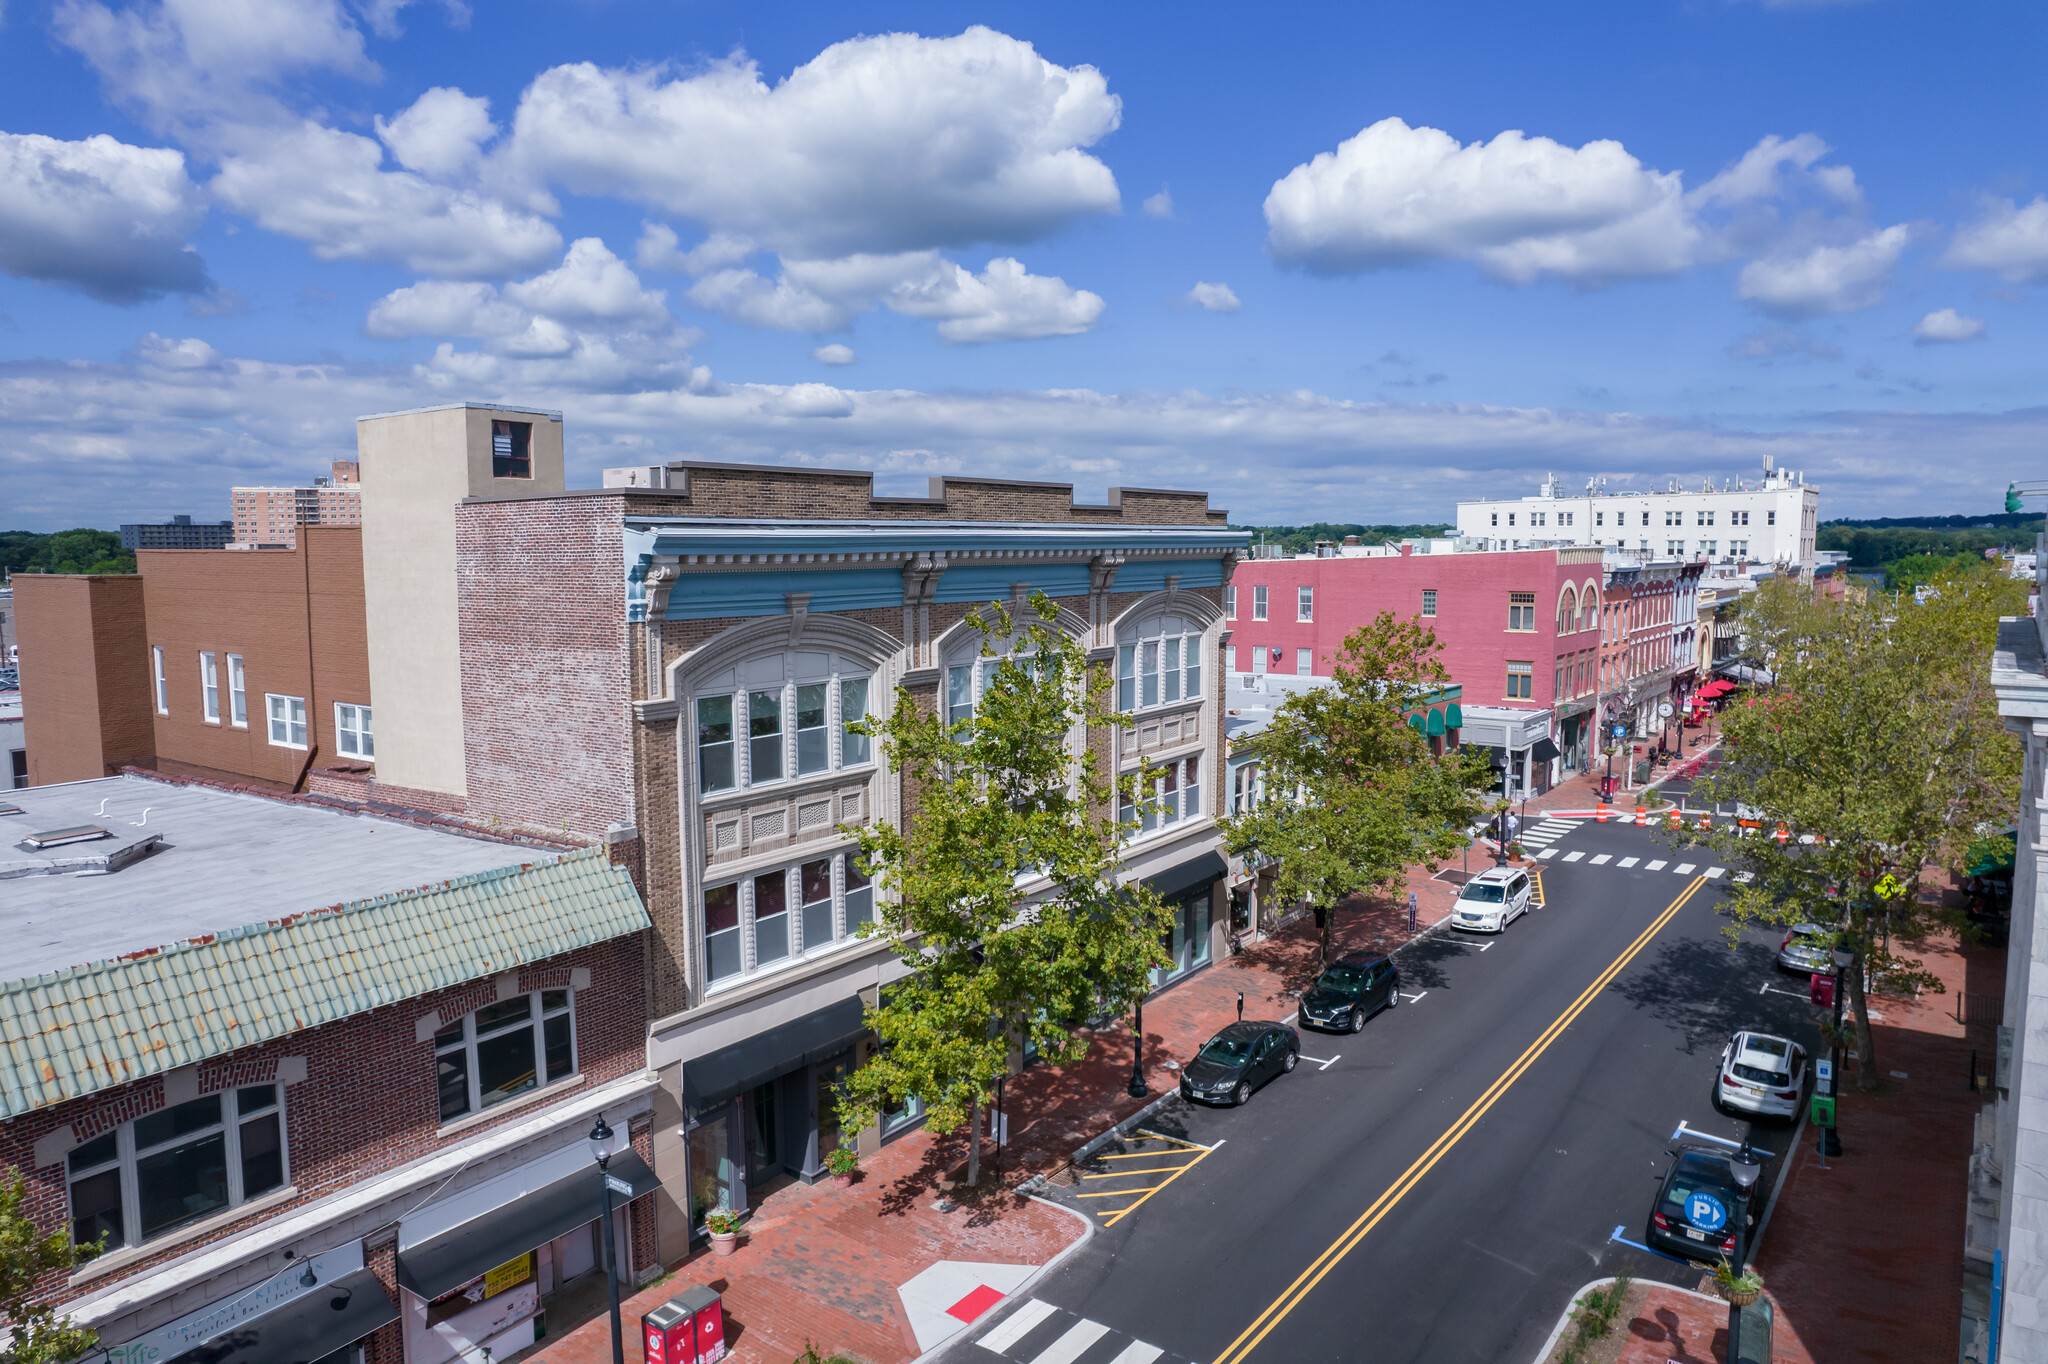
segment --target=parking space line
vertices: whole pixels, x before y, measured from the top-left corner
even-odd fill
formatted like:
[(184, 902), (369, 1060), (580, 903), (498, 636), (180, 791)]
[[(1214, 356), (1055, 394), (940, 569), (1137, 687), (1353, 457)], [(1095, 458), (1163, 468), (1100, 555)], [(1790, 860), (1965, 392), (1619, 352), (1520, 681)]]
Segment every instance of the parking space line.
[(1403, 998), (1407, 999), (1412, 1002), (1417, 1002), (1429, 992), (1425, 990), (1412, 995), (1403, 994)]
[[(1082, 1175), (1082, 1179), (1097, 1179), (1118, 1178), (1142, 1174), (1175, 1172), (1181, 1168), (1177, 1166), (1166, 1166), (1137, 1169), (1127, 1169)], [(1163, 1153), (1148, 1153), (1157, 1158)]]
[(1341, 1059), (1341, 1053), (1327, 1060), (1323, 1060), (1302, 1054), (1301, 1059), (1318, 1065), (1320, 1070), (1326, 1070)]
[(1162, 1134), (1146, 1129), (1134, 1129), (1142, 1136), (1208, 1152), (1223, 1144), (1222, 1139), (1212, 1146), (1204, 1146), (1203, 1144)]

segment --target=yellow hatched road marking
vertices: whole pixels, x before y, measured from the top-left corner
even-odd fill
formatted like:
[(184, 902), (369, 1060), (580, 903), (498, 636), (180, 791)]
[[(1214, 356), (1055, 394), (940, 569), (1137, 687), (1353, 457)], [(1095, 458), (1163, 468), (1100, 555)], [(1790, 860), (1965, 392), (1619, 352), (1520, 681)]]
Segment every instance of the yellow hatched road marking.
[[(1129, 1205), (1103, 1216), (1103, 1226), (1112, 1226), (1191, 1169), (1198, 1165), (1224, 1143), (1220, 1141), (1214, 1145), (1206, 1147), (1193, 1143), (1182, 1143), (1190, 1148), (1195, 1157), (1174, 1170), (1168, 1177), (1157, 1185), (1146, 1188), (1075, 1195), (1080, 1198), (1140, 1195)], [(1177, 1140), (1170, 1138), (1159, 1138), (1163, 1140)]]
[(1557, 1038), (1667, 924), (1707, 880), (1704, 876), (1695, 877), (1668, 907), (1630, 944), (1460, 1117), (1401, 1176), (1217, 1357), (1216, 1364), (1240, 1364), (1250, 1353), (1392, 1209), (1484, 1115)]
[(1179, 1151), (1144, 1151), (1092, 1157), (1091, 1159), (1101, 1161), (1142, 1159), (1147, 1158), (1170, 1158), (1184, 1153)]
[(1082, 1178), (1087, 1179), (1119, 1178), (1144, 1174), (1176, 1172), (1183, 1167), (1167, 1166), (1163, 1167), (1150, 1167), (1139, 1169), (1126, 1169), (1107, 1172), (1083, 1175)]

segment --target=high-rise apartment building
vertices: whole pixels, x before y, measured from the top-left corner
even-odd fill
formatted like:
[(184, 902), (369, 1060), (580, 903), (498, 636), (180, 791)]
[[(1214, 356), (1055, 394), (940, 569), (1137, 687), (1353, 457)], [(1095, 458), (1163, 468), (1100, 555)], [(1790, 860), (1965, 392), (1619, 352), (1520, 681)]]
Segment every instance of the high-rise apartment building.
[(300, 525), (362, 525), (358, 461), (333, 461), (331, 477), (316, 477), (309, 486), (253, 486), (232, 488), (234, 545), (248, 548), (296, 548)]
[(232, 521), (197, 523), (188, 515), (176, 515), (167, 523), (132, 523), (120, 525), (121, 548), (130, 551), (141, 549), (218, 549), (226, 547), (235, 537), (235, 527)]

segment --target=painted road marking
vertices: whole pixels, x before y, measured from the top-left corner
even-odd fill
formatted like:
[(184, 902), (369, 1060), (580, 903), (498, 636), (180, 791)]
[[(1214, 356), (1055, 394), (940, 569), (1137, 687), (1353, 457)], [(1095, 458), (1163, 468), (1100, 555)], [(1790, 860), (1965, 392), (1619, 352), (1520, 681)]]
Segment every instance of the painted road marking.
[(1594, 856), (1590, 860), (1590, 864), (1596, 866), (1605, 864), (1611, 860), (1611, 855), (1602, 853)]
[(1695, 870), (1695, 865), (1690, 863), (1681, 863), (1673, 868), (1674, 873), (1680, 875), (1687, 875), (1691, 873)]
[(1031, 1364), (1073, 1364), (1087, 1349), (1108, 1332), (1109, 1327), (1083, 1318), (1032, 1360)]
[(1153, 1364), (1165, 1353), (1158, 1347), (1134, 1340), (1108, 1364)]
[(1740, 871), (1733, 874), (1732, 879), (1738, 883), (1747, 884), (1754, 881), (1754, 873), (1746, 871)]
[(1584, 852), (1576, 850), (1566, 854), (1563, 860), (1567, 862), (1576, 862), (1585, 856)]
[(1414, 994), (1403, 994), (1403, 998), (1407, 999), (1412, 1002), (1417, 1002), (1429, 992), (1425, 990)]
[(1163, 1174), (1167, 1177), (1152, 1186), (1142, 1186), (1074, 1194), (1077, 1199), (1136, 1197), (1128, 1205), (1099, 1215), (1104, 1226), (1111, 1226), (1136, 1209), (1223, 1145), (1223, 1139), (1208, 1146), (1137, 1128), (1139, 1138), (1168, 1143), (1172, 1149), (1103, 1157), (1098, 1159), (1143, 1158), (1170, 1160), (1176, 1157), (1190, 1157), (1180, 1164), (1105, 1172), (1083, 1175), (1082, 1179), (1094, 1179)]
[(1725, 874), (1726, 868), (1718, 866), (1711, 866), (1702, 875), (1708, 879), (1716, 879), (1721, 877)]
[(1616, 864), (1618, 868), (1624, 869), (1633, 867), (1637, 865), (1640, 859), (1636, 857), (1629, 857), (1621, 860)]
[(1218, 1356), (1214, 1364), (1241, 1364), (1277, 1325), (1368, 1235), (1396, 1204), (1452, 1149), (1598, 996), (1705, 884), (1705, 878), (1697, 878), (1629, 945), (1469, 1108), (1335, 1241)]
[(1540, 859), (1547, 859), (1555, 857), (1560, 853), (1560, 849), (1552, 847), (1542, 849), (1537, 855)]
[(1323, 1060), (1302, 1054), (1299, 1059), (1317, 1064), (1320, 1070), (1327, 1070), (1329, 1066), (1334, 1064), (1341, 1059), (1341, 1053), (1327, 1060)]
[(1664, 860), (1660, 859), (1646, 863), (1643, 868), (1647, 871), (1658, 871), (1663, 869), (1668, 863)]
[(976, 1343), (998, 1354), (1014, 1345), (1055, 1311), (1051, 1303), (1035, 1299), (1027, 1303)]
[(1489, 942), (1482, 945), (1479, 949), (1482, 953), (1489, 950), (1494, 943), (1493, 942)]

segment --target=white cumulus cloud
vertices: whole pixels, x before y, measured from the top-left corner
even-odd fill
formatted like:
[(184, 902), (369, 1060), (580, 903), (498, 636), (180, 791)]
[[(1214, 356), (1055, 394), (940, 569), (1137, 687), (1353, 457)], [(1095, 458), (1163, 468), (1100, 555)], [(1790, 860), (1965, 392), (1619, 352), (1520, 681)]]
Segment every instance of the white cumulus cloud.
[(1237, 312), (1241, 306), (1240, 301), (1228, 284), (1217, 282), (1199, 282), (1181, 298), (1185, 304), (1213, 312)]
[(1953, 308), (1944, 308), (1926, 314), (1914, 327), (1913, 335), (1917, 345), (1965, 342), (1978, 339), (1986, 334), (1985, 320), (1962, 316)]
[(811, 357), (820, 363), (836, 366), (850, 365), (857, 361), (856, 353), (849, 347), (843, 344), (832, 343), (812, 349)]
[(499, 127), (489, 118), (489, 98), (470, 96), (453, 87), (435, 87), (423, 93), (413, 104), (388, 121), (379, 116), (374, 120), (378, 135), (402, 166), (434, 178), (451, 178), (469, 172), (482, 157), (482, 145), (496, 135)]
[(1143, 212), (1150, 217), (1167, 220), (1173, 219), (1175, 215), (1173, 202), (1169, 187), (1162, 186), (1161, 190), (1143, 200), (1141, 207)]
[(37, 134), (0, 134), (0, 269), (13, 276), (63, 285), (108, 302), (131, 303), (173, 292), (200, 294), (212, 288), (200, 256), (185, 241), (204, 215), (203, 198), (186, 173), (184, 155), (173, 149), (136, 147), (102, 134), (79, 141), (65, 141)]
[(1941, 263), (1950, 267), (1993, 271), (2013, 283), (2036, 283), (2048, 281), (2048, 197), (2039, 197), (2023, 208), (2006, 199), (1991, 199), (1977, 220), (1958, 229)]
[(936, 321), (941, 338), (958, 343), (1029, 339), (1083, 332), (1092, 327), (1105, 306), (1101, 296), (1071, 287), (1057, 277), (1032, 275), (1014, 258), (996, 258), (978, 275), (933, 251), (814, 260), (784, 260), (781, 275), (772, 282), (751, 269), (719, 270), (698, 279), (688, 292), (692, 301), (754, 325), (814, 334), (847, 329), (859, 313), (880, 305), (907, 316)]
[(1898, 261), (1913, 234), (1910, 227), (1902, 224), (1876, 231), (1845, 245), (1820, 245), (1793, 255), (1755, 260), (1744, 266), (1738, 278), (1737, 294), (1769, 315), (1794, 319), (1817, 317), (1865, 309), (1881, 301)]

